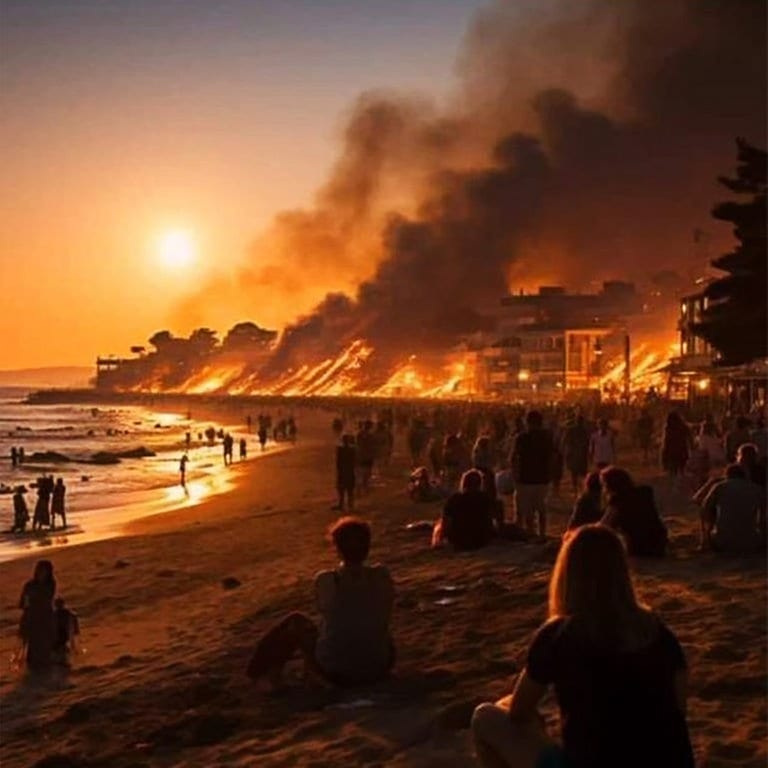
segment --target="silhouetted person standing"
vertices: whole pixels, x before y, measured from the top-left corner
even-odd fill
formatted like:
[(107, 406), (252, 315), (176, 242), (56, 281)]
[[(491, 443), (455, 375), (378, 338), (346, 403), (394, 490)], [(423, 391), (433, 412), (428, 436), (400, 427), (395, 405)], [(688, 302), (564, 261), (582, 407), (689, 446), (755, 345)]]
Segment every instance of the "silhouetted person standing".
[(347, 510), (352, 511), (354, 507), (354, 494), (356, 479), (355, 474), (357, 463), (357, 452), (351, 435), (343, 435), (342, 444), (336, 449), (336, 484), (338, 496), (337, 510), (345, 510), (345, 500)]
[(262, 452), (265, 450), (265, 446), (268, 438), (268, 430), (265, 422), (259, 425), (258, 434), (258, 438)]
[(247, 459), (247, 443), (245, 438), (241, 438), (239, 442), (239, 458), (241, 461)]
[(14, 493), (13, 499), (14, 517), (14, 523), (11, 532), (17, 532), (24, 533), (30, 518), (28, 508), (21, 487), (17, 487)]
[(510, 462), (516, 479), (515, 502), (517, 524), (522, 527), (530, 534), (536, 534), (536, 520), (538, 516), (538, 534), (542, 537), (546, 535), (546, 495), (551, 476), (553, 449), (551, 434), (543, 428), (542, 414), (537, 411), (530, 411), (526, 418), (526, 430), (516, 436)]
[(14, 468), (18, 466), (18, 451), (15, 446), (10, 449), (11, 464)]
[(186, 487), (186, 470), (187, 464), (189, 460), (188, 455), (184, 453), (179, 463), (180, 483), (182, 487)]
[(19, 447), (18, 452), (18, 465), (22, 465), (24, 463), (25, 459), (25, 451), (23, 447)]
[(65, 505), (65, 498), (66, 488), (62, 478), (58, 478), (53, 488), (51, 506), (51, 530), (55, 529), (56, 517), (58, 514), (62, 520), (62, 527), (67, 528)]

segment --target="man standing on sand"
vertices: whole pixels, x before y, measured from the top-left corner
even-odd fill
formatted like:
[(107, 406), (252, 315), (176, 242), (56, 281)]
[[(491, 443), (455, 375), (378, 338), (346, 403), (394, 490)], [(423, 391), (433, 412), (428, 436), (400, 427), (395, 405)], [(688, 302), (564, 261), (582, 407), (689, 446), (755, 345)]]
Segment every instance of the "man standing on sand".
[(338, 505), (333, 508), (344, 512), (345, 508), (345, 499), (347, 504), (347, 510), (351, 512), (354, 508), (354, 492), (356, 479), (355, 474), (357, 462), (357, 454), (352, 435), (343, 435), (342, 444), (336, 449), (336, 465)]
[(179, 466), (180, 480), (180, 485), (185, 488), (186, 485), (186, 467), (189, 460), (186, 452), (181, 458)]
[(543, 418), (541, 413), (535, 410), (528, 413), (526, 419), (526, 430), (517, 435), (510, 459), (516, 482), (515, 498), (516, 522), (530, 534), (536, 534), (536, 519), (538, 516), (538, 536), (546, 537), (546, 496), (551, 477), (553, 458), (553, 443), (551, 434), (543, 428)]

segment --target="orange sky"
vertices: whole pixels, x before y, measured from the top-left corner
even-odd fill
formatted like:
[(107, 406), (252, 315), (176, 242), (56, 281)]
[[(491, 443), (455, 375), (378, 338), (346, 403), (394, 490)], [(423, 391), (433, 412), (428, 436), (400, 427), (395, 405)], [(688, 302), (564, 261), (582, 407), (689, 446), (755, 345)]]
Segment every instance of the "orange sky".
[[(176, 304), (214, 270), (232, 269), (273, 212), (307, 202), (327, 171), (337, 147), (337, 132), (346, 108), (361, 90), (382, 85), (440, 92), (451, 85), (453, 58), (467, 21), (477, 4), (452, 0), (398, 0), (385, 4), (358, 4), (336, 0), (278, 2), (141, 0), (103, 3), (10, 0), (2, 5), (0, 58), (0, 137), (4, 158), (0, 194), (0, 284), (4, 289), (5, 310), (0, 316), (0, 369), (69, 364), (90, 365), (97, 354), (122, 353), (169, 323)], [(159, 261), (157, 242), (165, 231), (179, 227), (194, 233), (199, 253), (194, 267), (168, 271)]]

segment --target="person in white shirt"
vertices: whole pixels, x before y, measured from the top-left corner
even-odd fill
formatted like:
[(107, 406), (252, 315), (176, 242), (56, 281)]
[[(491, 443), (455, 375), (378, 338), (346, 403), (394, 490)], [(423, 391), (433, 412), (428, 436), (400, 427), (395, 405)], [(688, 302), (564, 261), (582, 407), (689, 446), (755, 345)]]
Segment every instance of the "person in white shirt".
[(591, 463), (599, 469), (615, 464), (616, 459), (615, 440), (614, 432), (610, 428), (607, 419), (600, 419), (598, 423), (598, 429), (593, 434), (590, 441), (590, 447), (589, 452)]

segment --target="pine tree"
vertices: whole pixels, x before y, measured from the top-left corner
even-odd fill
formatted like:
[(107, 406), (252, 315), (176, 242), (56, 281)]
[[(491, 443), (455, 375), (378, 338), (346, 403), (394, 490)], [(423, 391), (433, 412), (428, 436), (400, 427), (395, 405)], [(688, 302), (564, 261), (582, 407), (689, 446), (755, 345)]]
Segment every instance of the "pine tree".
[(713, 260), (712, 265), (727, 274), (711, 283), (705, 291), (708, 305), (695, 331), (712, 345), (718, 353), (717, 363), (721, 365), (740, 365), (768, 356), (768, 259), (766, 233), (766, 169), (768, 157), (764, 151), (750, 145), (742, 139), (738, 139), (738, 165), (735, 179), (720, 177), (718, 181), (735, 194), (752, 197), (744, 202), (729, 201), (717, 204), (712, 211), (713, 217), (734, 223), (733, 233), (738, 243), (734, 250)]

